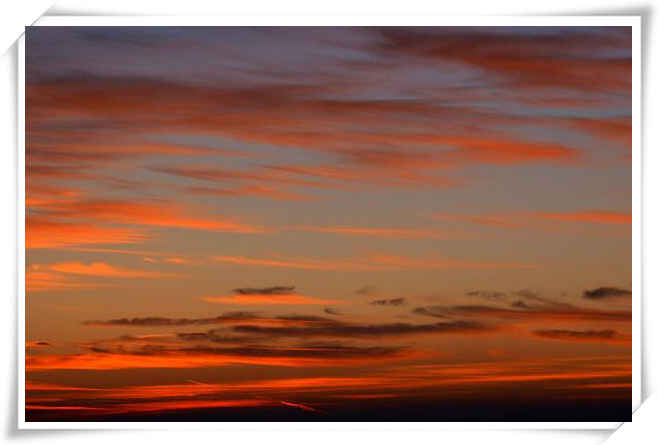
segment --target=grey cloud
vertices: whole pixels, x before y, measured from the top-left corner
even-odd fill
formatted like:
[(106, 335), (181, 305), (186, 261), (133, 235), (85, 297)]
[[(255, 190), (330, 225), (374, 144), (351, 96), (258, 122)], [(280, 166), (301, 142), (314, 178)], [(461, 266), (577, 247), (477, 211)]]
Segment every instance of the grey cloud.
[(441, 313), (440, 313), (442, 308), (432, 307), (417, 307), (412, 311), (414, 314), (434, 317), (437, 318), (447, 318), (447, 316)]
[(262, 295), (279, 295), (292, 293), (296, 288), (293, 286), (272, 286), (274, 287), (258, 288), (238, 288), (233, 290), (233, 292), (238, 294), (245, 295), (255, 295), (253, 294)]
[(613, 287), (601, 287), (596, 289), (588, 290), (584, 290), (582, 297), (586, 299), (599, 300), (620, 297), (624, 297), (631, 296), (632, 292), (629, 290)]
[(481, 290), (474, 290), (468, 291), (464, 295), (481, 298), (489, 300), (500, 300), (506, 296), (506, 294), (502, 292), (497, 291)]
[(385, 299), (375, 300), (370, 302), (371, 305), (384, 306), (400, 306), (406, 304), (406, 302), (405, 298), (400, 297), (402, 298)]
[(374, 297), (372, 296), (377, 296), (379, 293), (378, 289), (374, 286), (367, 285), (360, 288), (355, 291), (356, 294), (365, 296), (369, 296)]
[(397, 323), (370, 325), (340, 323), (324, 326), (276, 327), (269, 327), (246, 325), (233, 326), (233, 330), (240, 333), (292, 337), (375, 337), (379, 336), (433, 333), (442, 333), (477, 332), (493, 329), (479, 322), (469, 321), (454, 321), (434, 324), (422, 324), (418, 325), (405, 323)]

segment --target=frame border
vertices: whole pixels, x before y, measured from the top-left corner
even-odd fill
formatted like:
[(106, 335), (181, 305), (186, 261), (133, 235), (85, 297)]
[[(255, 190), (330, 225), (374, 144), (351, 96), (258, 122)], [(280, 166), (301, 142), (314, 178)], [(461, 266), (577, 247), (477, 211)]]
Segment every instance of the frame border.
[[(641, 81), (641, 16), (538, 16), (534, 17), (512, 16), (354, 16), (338, 17), (316, 16), (47, 16), (42, 16), (32, 26), (301, 26), (613, 26), (630, 26), (632, 30), (632, 271), (632, 412), (639, 408), (642, 402), (642, 328), (641, 324), (642, 280), (642, 212)], [(56, 422), (26, 422), (25, 417), (25, 253), (25, 38), (24, 33), (18, 40), (18, 95), (17, 99), (18, 145), (18, 224), (17, 228), (18, 272), (18, 430), (206, 430), (280, 432), (305, 431), (385, 431), (400, 432), (412, 429), (429, 431), (469, 429), (480, 430), (615, 430), (624, 422), (336, 422)]]

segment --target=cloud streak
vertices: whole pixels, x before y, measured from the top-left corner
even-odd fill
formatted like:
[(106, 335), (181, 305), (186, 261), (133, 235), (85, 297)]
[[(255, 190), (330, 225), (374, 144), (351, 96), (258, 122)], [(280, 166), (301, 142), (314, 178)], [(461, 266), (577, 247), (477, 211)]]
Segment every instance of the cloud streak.
[(560, 341), (581, 342), (599, 342), (610, 343), (631, 344), (631, 336), (622, 335), (615, 331), (610, 329), (602, 330), (593, 330), (579, 331), (555, 329), (553, 330), (539, 330), (533, 331), (534, 335), (544, 339)]
[(217, 256), (213, 257), (214, 262), (242, 265), (310, 270), (371, 270), (376, 271), (380, 270), (421, 269), (530, 269), (537, 266), (528, 263), (514, 262), (481, 262), (477, 261), (429, 258), (413, 258), (384, 254), (372, 254), (363, 259), (355, 258), (333, 259), (293, 258), (258, 258), (239, 256)]

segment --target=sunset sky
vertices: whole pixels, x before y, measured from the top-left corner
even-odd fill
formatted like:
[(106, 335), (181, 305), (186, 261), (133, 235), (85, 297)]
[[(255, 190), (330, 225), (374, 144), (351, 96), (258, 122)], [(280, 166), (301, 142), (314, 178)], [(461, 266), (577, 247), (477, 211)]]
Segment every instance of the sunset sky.
[(354, 28), (130, 27), (29, 27), (26, 36), (26, 420), (174, 420), (627, 420), (631, 395), (631, 56), (631, 28), (559, 27)]

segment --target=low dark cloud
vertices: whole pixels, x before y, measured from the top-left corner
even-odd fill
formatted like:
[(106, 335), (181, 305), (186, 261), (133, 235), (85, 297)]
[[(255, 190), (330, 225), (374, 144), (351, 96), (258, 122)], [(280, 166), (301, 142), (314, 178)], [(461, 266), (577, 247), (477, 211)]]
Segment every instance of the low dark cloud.
[(185, 353), (192, 353), (211, 354), (256, 357), (281, 357), (304, 358), (349, 358), (390, 356), (401, 352), (404, 348), (396, 347), (385, 347), (377, 346), (361, 347), (353, 346), (336, 345), (332, 346), (313, 346), (286, 348), (278, 348), (262, 346), (250, 346), (231, 348), (223, 348), (201, 347), (182, 349), (181, 351)]
[(300, 345), (283, 347), (260, 345), (251, 345), (227, 347), (220, 347), (209, 345), (197, 345), (189, 347), (167, 347), (160, 345), (145, 345), (139, 348), (128, 350), (122, 347), (105, 347), (91, 346), (86, 349), (92, 352), (102, 354), (115, 354), (145, 356), (215, 355), (231, 357), (278, 358), (323, 358), (332, 359), (394, 356), (402, 352), (405, 348), (401, 347), (377, 346), (354, 346), (337, 343), (320, 343), (316, 344), (309, 343)]
[(598, 300), (621, 297), (627, 297), (632, 295), (632, 292), (629, 290), (613, 287), (602, 287), (590, 290), (585, 290), (582, 295), (584, 299)]
[(420, 324), (396, 323), (372, 325), (354, 324), (341, 323), (337, 322), (332, 325), (322, 326), (279, 327), (244, 325), (233, 326), (233, 330), (240, 333), (258, 335), (296, 337), (368, 337), (431, 333), (453, 333), (464, 332), (464, 333), (485, 331), (493, 329), (479, 322), (469, 321), (454, 321), (434, 324)]
[(520, 309), (529, 309), (531, 308), (528, 304), (521, 300), (517, 300), (512, 303), (511, 304), (512, 307)]
[(439, 310), (434, 310), (437, 308), (435, 307), (417, 307), (412, 311), (414, 314), (434, 317), (437, 318), (447, 318), (447, 316), (441, 313), (440, 313), (442, 308), (440, 306)]
[(200, 332), (178, 333), (176, 334), (177, 338), (184, 341), (197, 342), (201, 342), (224, 343), (228, 344), (241, 343), (254, 343), (263, 339), (262, 337), (230, 335), (225, 332), (215, 330), (211, 330), (206, 332)]
[(511, 292), (512, 295), (519, 297), (530, 299), (535, 299), (540, 295), (536, 292), (528, 289), (522, 289), (517, 291)]
[(337, 322), (332, 319), (325, 317), (313, 315), (301, 315), (294, 314), (290, 315), (280, 315), (274, 319), (286, 322), (293, 322), (296, 324), (333, 324)]
[(126, 318), (106, 320), (95, 320), (82, 322), (87, 325), (114, 326), (134, 326), (138, 327), (143, 326), (149, 327), (168, 326), (203, 325), (216, 324), (222, 324), (249, 321), (261, 320), (262, 318), (255, 313), (249, 312), (227, 312), (216, 317), (206, 318), (178, 318), (156, 317), (130, 318)]
[(606, 311), (584, 308), (562, 303), (545, 304), (541, 306), (531, 306), (522, 301), (514, 303), (515, 308), (480, 305), (436, 306), (432, 306), (415, 309), (414, 313), (438, 317), (474, 317), (486, 319), (506, 319), (515, 320), (534, 319), (551, 321), (570, 320), (593, 321), (626, 321), (631, 320), (631, 311)]
[(605, 329), (607, 330), (590, 330), (584, 331), (562, 330), (538, 330), (534, 331), (534, 335), (542, 337), (557, 339), (611, 339), (618, 335), (615, 330)]
[(489, 300), (499, 300), (503, 299), (506, 295), (505, 293), (497, 291), (483, 290), (471, 290), (473, 291), (468, 291), (464, 294), (468, 296), (481, 298)]
[(247, 323), (287, 324), (296, 325), (319, 324), (330, 324), (335, 323), (335, 320), (325, 317), (313, 315), (300, 315), (296, 314), (282, 315), (271, 317), (262, 316), (253, 312), (240, 311), (236, 312), (227, 312), (216, 317), (204, 318), (177, 318), (157, 317), (127, 318), (104, 320), (85, 321), (84, 324), (90, 325), (111, 326), (159, 327), (166, 326), (182, 326), (203, 325), (224, 324)]
[(355, 291), (356, 294), (364, 296), (369, 296), (371, 297), (376, 296), (379, 294), (379, 290), (374, 286), (367, 285), (360, 288)]
[(382, 306), (401, 306), (406, 304), (406, 302), (405, 298), (399, 297), (401, 298), (386, 299), (382, 299), (376, 300), (370, 302), (371, 305)]
[(27, 342), (26, 345), (28, 347), (48, 347), (52, 346), (51, 343), (44, 341), (29, 341), (31, 342)]
[(343, 315), (341, 312), (333, 308), (329, 308), (329, 307), (324, 309), (324, 312), (330, 315), (338, 316)]
[(245, 295), (281, 295), (293, 293), (295, 289), (295, 286), (272, 286), (274, 287), (258, 288), (238, 288), (233, 290), (233, 292), (238, 294)]

